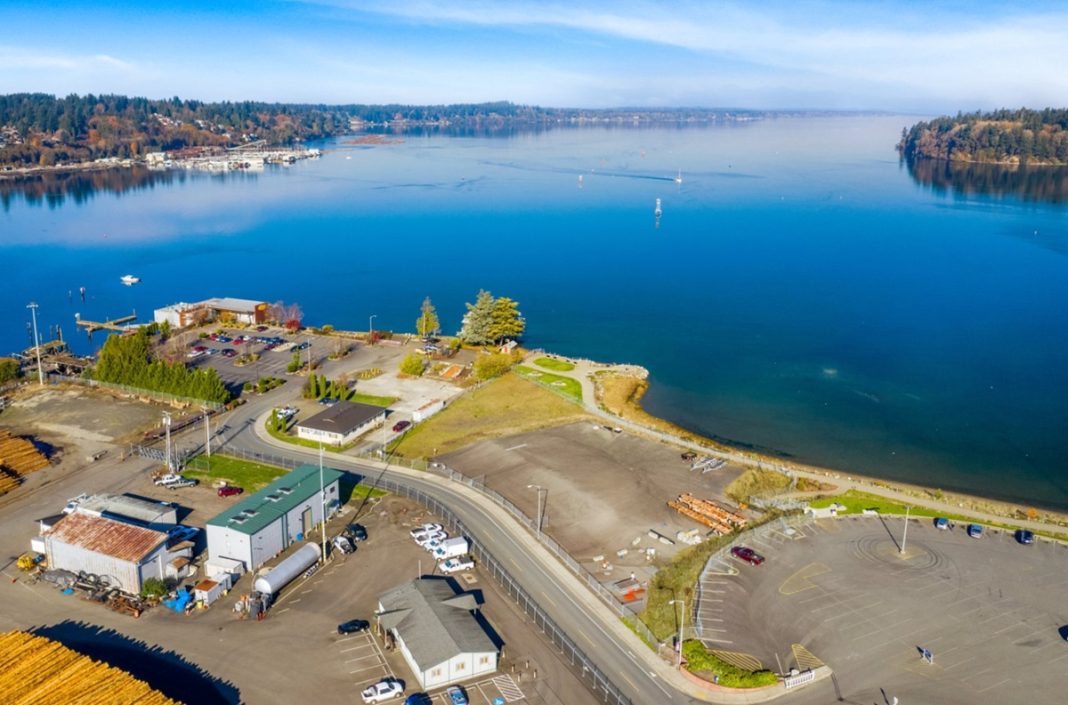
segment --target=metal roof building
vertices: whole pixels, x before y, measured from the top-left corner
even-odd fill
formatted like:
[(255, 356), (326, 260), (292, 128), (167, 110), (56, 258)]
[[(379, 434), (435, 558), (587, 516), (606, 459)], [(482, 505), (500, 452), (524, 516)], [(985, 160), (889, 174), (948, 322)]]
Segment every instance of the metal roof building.
[(167, 576), (166, 567), (173, 558), (166, 548), (168, 535), (164, 532), (77, 510), (56, 523), (44, 536), (46, 558), (50, 568), (69, 570), (76, 573), (82, 571), (107, 578), (110, 584), (132, 594), (139, 593), (145, 580), (151, 577), (162, 579)]
[(80, 510), (99, 516), (122, 520), (127, 519), (158, 529), (166, 529), (177, 524), (177, 506), (172, 503), (143, 499), (127, 495), (100, 494), (91, 496), (77, 504)]
[(386, 408), (357, 402), (339, 401), (307, 420), (297, 424), (297, 437), (337, 446), (349, 443), (364, 433), (383, 424), (386, 416)]
[[(307, 464), (298, 467), (209, 520), (206, 527), (209, 556), (213, 559), (227, 559), (239, 561), (246, 571), (253, 570), (294, 543), (304, 540), (323, 519), (323, 506), (319, 466)], [(328, 515), (340, 505), (339, 481), (344, 473), (332, 468), (322, 468), (326, 510)]]
[(381, 626), (392, 634), (400, 650), (424, 690), (496, 672), (500, 649), (476, 614), (478, 604), (473, 593), (457, 592), (451, 579), (435, 577), (417, 579), (388, 591), (379, 597), (378, 618)]

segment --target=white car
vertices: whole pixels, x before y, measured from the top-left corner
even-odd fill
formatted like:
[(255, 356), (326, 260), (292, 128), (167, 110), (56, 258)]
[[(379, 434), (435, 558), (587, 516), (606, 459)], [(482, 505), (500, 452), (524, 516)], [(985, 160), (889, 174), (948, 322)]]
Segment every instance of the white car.
[(414, 540), (425, 534), (433, 532), (442, 531), (443, 529), (442, 525), (434, 523), (427, 523), (414, 528), (410, 531), (410, 535)]
[[(436, 531), (421, 535), (420, 537), (415, 539), (415, 542), (420, 546), (428, 550), (432, 550), (438, 544), (434, 542), (440, 542), (448, 538), (448, 534), (443, 531)], [(434, 547), (430, 545), (434, 543)]]
[(474, 565), (473, 561), (468, 557), (459, 557), (445, 560), (438, 563), (438, 568), (443, 573), (448, 574), (465, 571), (473, 569)]
[(366, 688), (361, 692), (361, 696), (364, 703), (379, 703), (393, 698), (402, 697), (404, 690), (403, 685), (397, 679), (388, 678), (377, 682)]

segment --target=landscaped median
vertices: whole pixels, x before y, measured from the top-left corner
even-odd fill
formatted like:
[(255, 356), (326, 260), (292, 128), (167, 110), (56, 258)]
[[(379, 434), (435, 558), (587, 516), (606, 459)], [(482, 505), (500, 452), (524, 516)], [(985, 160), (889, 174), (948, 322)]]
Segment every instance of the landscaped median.
[(779, 679), (776, 673), (769, 670), (749, 671), (724, 661), (708, 650), (704, 643), (695, 639), (688, 639), (683, 644), (683, 656), (687, 670), (703, 680), (729, 688), (759, 688), (777, 684)]

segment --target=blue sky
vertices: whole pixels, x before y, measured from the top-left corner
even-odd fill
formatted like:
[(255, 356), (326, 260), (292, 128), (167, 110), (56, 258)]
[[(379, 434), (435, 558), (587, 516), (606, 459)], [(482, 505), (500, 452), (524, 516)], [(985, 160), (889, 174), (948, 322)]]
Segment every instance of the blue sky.
[(687, 2), (586, 2), (374, 0), (273, 0), (222, 2), (112, 2), (0, 0), (0, 92), (121, 93), (154, 97), (344, 103), (432, 103), (500, 100), (567, 107), (660, 106), (868, 109), (929, 113), (999, 107), (1064, 105), (1068, 91), (1068, 4), (1047, 2), (893, 2), (862, 0), (855, 2)]

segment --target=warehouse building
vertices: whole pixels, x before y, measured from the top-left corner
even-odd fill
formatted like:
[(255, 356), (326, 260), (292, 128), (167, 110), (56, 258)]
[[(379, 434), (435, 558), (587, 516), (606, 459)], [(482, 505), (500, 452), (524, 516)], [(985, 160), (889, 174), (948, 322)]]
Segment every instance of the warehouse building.
[(83, 572), (106, 578), (109, 584), (131, 594), (139, 594), (146, 579), (153, 578), (184, 577), (191, 549), (188, 545), (170, 552), (167, 547), (168, 533), (81, 511), (76, 510), (54, 524), (42, 537), (49, 569), (62, 569), (76, 573)]
[(326, 445), (341, 446), (350, 443), (360, 436), (375, 428), (382, 426), (386, 417), (386, 409), (378, 406), (348, 401), (339, 401), (313, 417), (298, 424), (296, 428), (298, 437), (304, 439), (321, 442)]
[(381, 595), (379, 599), (378, 616), (380, 626), (391, 634), (423, 690), (427, 690), (496, 672), (500, 651), (498, 641), (490, 636), (490, 628), (477, 613), (479, 606), (473, 593), (458, 592), (452, 579), (436, 577), (416, 579)]
[(207, 542), (211, 562), (217, 563), (225, 559), (239, 562), (245, 571), (252, 571), (296, 542), (303, 541), (323, 519), (324, 502), (320, 487), (325, 486), (325, 505), (327, 517), (340, 507), (339, 481), (344, 473), (332, 468), (322, 468), (323, 486), (320, 485), (320, 467), (305, 464), (277, 479), (261, 490), (247, 497), (207, 522)]
[(174, 503), (155, 500), (149, 500), (127, 495), (102, 494), (90, 496), (78, 503), (77, 507), (80, 511), (121, 521), (128, 521), (159, 530), (165, 531), (178, 523), (177, 516), (178, 507)]

